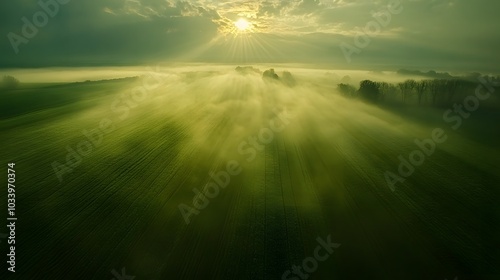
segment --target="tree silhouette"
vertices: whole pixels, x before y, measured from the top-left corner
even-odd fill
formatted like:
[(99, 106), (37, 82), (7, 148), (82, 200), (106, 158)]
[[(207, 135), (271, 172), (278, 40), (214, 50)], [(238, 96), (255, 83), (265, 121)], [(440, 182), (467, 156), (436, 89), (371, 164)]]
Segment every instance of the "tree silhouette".
[(344, 84), (349, 84), (352, 80), (352, 78), (348, 75), (345, 76), (339, 81)]
[(438, 98), (440, 95), (441, 92), (442, 94), (445, 90), (446, 86), (446, 80), (436, 79), (429, 81), (429, 92), (431, 93), (432, 99), (432, 104), (435, 105), (438, 103)]
[(255, 68), (251, 66), (247, 66), (241, 67), (242, 66), (237, 66), (235, 69), (235, 71), (239, 73), (244, 75), (248, 74), (252, 74), (256, 73), (260, 74), (261, 72), (260, 70)]
[(418, 103), (421, 104), (422, 99), (423, 95), (427, 89), (429, 85), (428, 81), (424, 81), (424, 80), (416, 83), (415, 87), (418, 99)]
[(355, 97), (356, 93), (356, 88), (353, 86), (348, 84), (340, 83), (337, 87), (339, 91), (343, 96), (350, 97)]
[(265, 79), (279, 80), (279, 76), (276, 74), (274, 69), (269, 69), (264, 72), (262, 77)]
[(399, 89), (400, 88), (402, 95), (402, 99), (403, 103), (405, 103), (407, 99), (407, 98), (413, 91), (417, 83), (415, 80), (410, 79), (398, 84)]
[(19, 80), (12, 76), (6, 75), (5, 75), (2, 80), (2, 84), (4, 88), (11, 89), (17, 88), (19, 85)]
[(296, 81), (292, 74), (288, 71), (284, 71), (282, 74), (282, 82), (286, 85), (290, 87), (294, 87), (296, 85)]
[(364, 99), (371, 102), (377, 102), (380, 96), (380, 92), (377, 83), (374, 82), (369, 80), (364, 80), (360, 82), (359, 95)]

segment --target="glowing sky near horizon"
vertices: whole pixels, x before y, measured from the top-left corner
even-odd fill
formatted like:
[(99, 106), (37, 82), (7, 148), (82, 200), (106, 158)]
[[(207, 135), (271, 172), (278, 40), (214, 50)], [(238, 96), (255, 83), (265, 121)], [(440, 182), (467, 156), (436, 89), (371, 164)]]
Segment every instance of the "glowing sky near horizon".
[[(407, 68), (426, 70), (457, 70), (497, 72), (500, 61), (497, 51), (500, 47), (500, 37), (494, 35), (500, 19), (496, 14), (500, 7), (500, 2), (481, 0), (476, 1), (456, 0), (350, 0), (230, 1), (199, 0), (195, 1), (149, 0), (90, 0), (86, 1), (72, 1), (60, 6), (54, 16), (50, 16), (47, 24), (39, 28), (36, 35), (19, 45), (19, 53), (15, 54), (7, 35), (0, 42), (0, 67), (97, 66), (150, 65), (159, 61), (237, 63), (294, 63), (327, 64), (339, 69), (369, 69), (392, 70)], [(0, 3), (0, 33), (5, 35), (12, 33), (23, 36), (23, 17), (33, 23), (33, 14), (44, 10), (34, 1), (5, 1)], [(399, 5), (401, 13), (393, 14), (379, 32), (370, 38), (370, 43), (348, 61), (339, 46), (343, 43), (354, 45), (357, 37), (377, 17), (383, 17), (389, 5)]]

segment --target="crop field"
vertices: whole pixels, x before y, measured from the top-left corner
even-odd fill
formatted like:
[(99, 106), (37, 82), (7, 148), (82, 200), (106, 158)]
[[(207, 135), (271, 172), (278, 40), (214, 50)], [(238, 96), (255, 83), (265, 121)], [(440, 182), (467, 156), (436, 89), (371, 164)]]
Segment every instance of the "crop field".
[[(295, 83), (263, 79), (258, 73), (228, 70), (209, 71), (179, 70), (163, 73), (147, 83), (143, 77), (73, 83), (24, 85), (18, 88), (0, 91), (0, 140), (1, 178), (7, 178), (7, 164), (14, 161), (16, 172), (16, 274), (7, 278), (5, 268), (0, 273), (0, 279), (116, 279), (123, 271), (135, 279), (453, 279), (500, 279), (500, 110), (488, 106), (472, 112), (457, 130), (442, 117), (447, 108), (380, 106), (341, 96), (329, 78), (308, 70), (294, 71)], [(409, 176), (400, 176), (401, 159), (412, 166)], [(417, 149), (425, 158), (416, 165), (412, 165), (411, 155)], [(403, 179), (393, 184), (387, 182), (389, 172)], [(293, 272), (296, 266), (302, 267), (303, 276)], [(0, 246), (5, 253), (9, 245), (2, 240)], [(317, 246), (323, 258), (318, 261)], [(5, 199), (0, 206), (6, 210)], [(327, 248), (325, 242), (335, 243)]]

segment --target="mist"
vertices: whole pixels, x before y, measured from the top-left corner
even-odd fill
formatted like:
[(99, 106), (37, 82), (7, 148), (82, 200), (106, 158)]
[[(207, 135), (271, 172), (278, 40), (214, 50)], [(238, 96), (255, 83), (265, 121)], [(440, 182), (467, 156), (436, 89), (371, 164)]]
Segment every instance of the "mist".
[[(494, 91), (499, 85), (483, 85), (479, 95), (474, 93), (480, 82), (430, 79), (387, 72), (344, 71), (289, 65), (184, 65), (164, 67), (20, 70), (14, 73), (21, 81), (17, 86), (0, 90), (2, 158), (16, 158), (23, 173), (18, 182), (22, 186), (16, 195), (32, 199), (34, 208), (24, 239), (40, 251), (54, 250), (54, 240), (40, 243), (35, 228), (48, 228), (47, 237), (60, 232), (80, 232), (81, 240), (67, 240), (73, 250), (55, 249), (65, 257), (58, 260), (70, 264), (83, 260), (91, 265), (88, 270), (106, 276), (115, 264), (109, 263), (108, 256), (120, 256), (120, 264), (142, 279), (161, 279), (163, 274), (181, 275), (194, 280), (199, 270), (181, 271), (179, 267), (200, 264), (205, 272), (220, 273), (219, 279), (278, 279), (316, 247), (315, 239), (330, 237), (337, 246), (331, 257), (340, 265), (332, 271), (327, 264), (315, 273), (318, 277), (381, 277), (396, 264), (406, 273), (424, 276), (428, 273), (462, 272), (456, 263), (443, 262), (423, 246), (407, 240), (424, 238), (414, 232), (425, 232), (425, 238), (436, 243), (452, 244), (461, 250), (440, 248), (436, 255), (450, 254), (477, 267), (490, 257), (482, 246), (472, 247), (465, 245), (497, 240), (495, 232), (484, 232), (484, 226), (491, 222), (483, 215), (472, 211), (470, 207), (479, 207), (493, 214), (495, 204), (500, 134), (498, 127), (498, 94)], [(471, 216), (467, 235), (456, 235), (456, 230), (462, 226), (461, 220), (447, 217), (463, 212)], [(383, 270), (359, 270), (359, 264), (371, 265), (374, 255), (384, 257)], [(439, 85), (437, 98), (432, 98), (432, 86), (427, 89), (421, 100), (415, 97), (417, 85)], [(365, 231), (385, 246), (381, 252), (366, 236)], [(218, 258), (208, 258), (190, 251), (218, 252)], [(402, 98), (406, 85), (415, 85), (407, 98)], [(29, 279), (37, 270), (24, 270), (21, 274)], [(446, 86), (458, 85), (452, 95)], [(223, 272), (213, 272), (219, 267), (229, 267)], [(119, 232), (123, 237), (107, 238)], [(252, 244), (254, 250), (247, 250), (246, 244)], [(90, 219), (97, 212), (100, 220)], [(48, 259), (40, 265), (50, 265)]]

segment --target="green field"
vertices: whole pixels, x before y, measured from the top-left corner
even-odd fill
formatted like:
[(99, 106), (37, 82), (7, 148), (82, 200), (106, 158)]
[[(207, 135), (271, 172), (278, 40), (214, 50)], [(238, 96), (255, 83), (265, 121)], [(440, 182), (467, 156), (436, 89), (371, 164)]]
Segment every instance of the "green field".
[[(133, 78), (81, 83), (34, 85), (0, 91), (0, 178), (7, 178), (7, 162), (16, 163), (16, 276), (2, 268), (0, 279), (113, 279), (112, 270), (119, 271), (123, 268), (137, 279), (282, 279), (283, 273), (314, 254), (319, 238), (331, 237), (332, 241), (341, 244), (307, 279), (496, 279), (500, 279), (500, 111), (490, 108), (476, 111), (455, 131), (441, 117), (446, 108), (382, 107), (344, 98), (337, 93), (335, 85), (297, 75), (298, 84), (293, 87), (262, 79), (260, 75), (229, 72), (186, 72), (165, 75), (160, 86), (139, 93), (133, 89), (142, 84), (140, 78)], [(434, 128), (442, 128), (448, 136), (413, 174), (391, 191), (384, 176), (386, 171), (397, 172), (400, 155), (406, 157), (417, 148), (413, 140), (431, 138)], [(193, 206), (194, 188), (201, 190), (214, 181), (210, 174), (226, 170), (228, 162), (238, 162), (242, 172), (231, 177), (227, 186), (186, 223), (178, 205)], [(283, 131), (274, 133), (268, 144), (260, 142), (252, 151), (249, 138), (268, 130), (271, 120), (282, 125)], [(68, 166), (67, 157), (80, 148), (86, 152)], [(0, 245), (4, 260), (8, 247), (4, 239)], [(89, 147), (84, 131), (98, 143)], [(59, 177), (53, 169), (64, 165)], [(0, 206), (6, 210), (6, 199), (1, 199)], [(292, 116), (283, 122), (283, 113)], [(8, 197), (3, 187), (2, 198)], [(289, 279), (302, 279), (291, 275)]]

